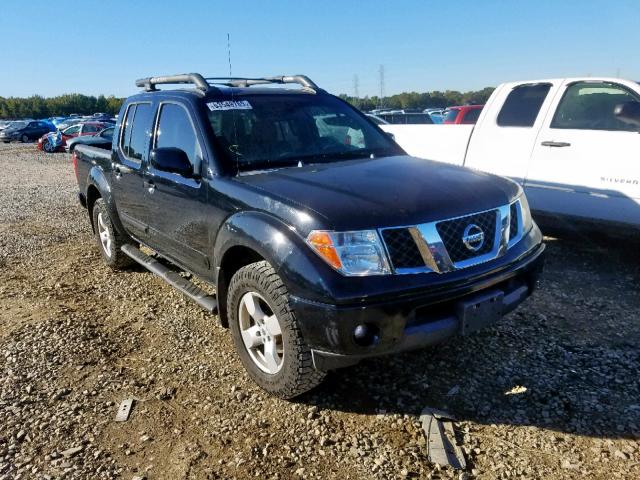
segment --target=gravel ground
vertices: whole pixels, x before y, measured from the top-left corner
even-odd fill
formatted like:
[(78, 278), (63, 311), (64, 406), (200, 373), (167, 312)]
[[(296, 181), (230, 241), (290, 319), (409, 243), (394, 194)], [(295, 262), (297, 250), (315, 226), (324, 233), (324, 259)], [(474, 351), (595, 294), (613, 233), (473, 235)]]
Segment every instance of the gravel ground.
[[(640, 478), (640, 349), (640, 249), (636, 243), (574, 232), (547, 238), (548, 259), (542, 287), (526, 304), (494, 327), (436, 348), (371, 361), (331, 374), (322, 386), (292, 403), (269, 397), (248, 380), (235, 354), (230, 336), (216, 321), (152, 275), (139, 269), (115, 274), (102, 264), (84, 212), (75, 201), (75, 181), (69, 155), (36, 153), (33, 145), (0, 145), (0, 479), (79, 478), (169, 479), (320, 478), (360, 479), (413, 478)], [(456, 415), (455, 428), (469, 467), (463, 473), (430, 465), (417, 415), (427, 405)], [(113, 422), (120, 400), (136, 399), (129, 421)]]

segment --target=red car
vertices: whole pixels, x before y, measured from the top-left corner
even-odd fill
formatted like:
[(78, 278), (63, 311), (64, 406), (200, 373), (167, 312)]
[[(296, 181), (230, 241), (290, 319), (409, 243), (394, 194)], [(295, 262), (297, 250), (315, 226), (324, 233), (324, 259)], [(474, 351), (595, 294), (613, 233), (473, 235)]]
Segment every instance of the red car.
[(55, 152), (60, 152), (65, 151), (66, 142), (68, 139), (80, 136), (93, 135), (99, 132), (112, 124), (100, 122), (86, 122), (84, 123), (79, 123), (68, 127), (62, 131), (62, 143), (59, 145), (53, 145), (49, 140), (49, 134), (46, 134), (38, 140), (37, 148), (50, 153)]
[(448, 107), (443, 114), (444, 118), (442, 123), (446, 124), (475, 124), (479, 117), (480, 113), (484, 106), (485, 105), (467, 105), (461, 106)]

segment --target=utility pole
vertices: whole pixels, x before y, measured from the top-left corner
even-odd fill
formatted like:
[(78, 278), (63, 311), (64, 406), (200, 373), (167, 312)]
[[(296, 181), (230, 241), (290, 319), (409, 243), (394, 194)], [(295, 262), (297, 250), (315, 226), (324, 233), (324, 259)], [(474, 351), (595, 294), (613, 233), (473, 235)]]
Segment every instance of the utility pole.
[(384, 65), (380, 65), (379, 68), (379, 85), (380, 89), (379, 104), (379, 108), (383, 108), (383, 99), (385, 95), (385, 70)]

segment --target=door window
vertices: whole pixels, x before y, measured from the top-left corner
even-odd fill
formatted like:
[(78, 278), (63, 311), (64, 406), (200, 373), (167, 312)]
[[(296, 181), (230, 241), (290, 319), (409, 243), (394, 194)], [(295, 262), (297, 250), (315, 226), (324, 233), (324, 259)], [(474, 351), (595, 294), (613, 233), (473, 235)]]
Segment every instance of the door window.
[(578, 82), (568, 86), (558, 106), (550, 127), (558, 129), (604, 130), (623, 131), (637, 131), (635, 127), (620, 120), (614, 115), (615, 105), (631, 101), (640, 101), (639, 97), (620, 85), (606, 82)]
[(75, 125), (64, 130), (63, 133), (65, 135), (71, 135), (76, 134), (80, 132), (81, 125)]
[(140, 103), (129, 105), (125, 119), (125, 126), (121, 140), (121, 147), (125, 156), (134, 161), (141, 161), (146, 147), (148, 146), (150, 129), (153, 115), (153, 110), (151, 104), (147, 103)]
[(550, 89), (551, 84), (531, 84), (529, 85), (520, 85), (514, 88), (509, 94), (504, 104), (497, 117), (497, 125), (504, 127), (532, 127), (536, 120), (542, 105)]
[(100, 129), (98, 126), (91, 124), (85, 124), (83, 128), (83, 133), (97, 133)]
[(156, 148), (174, 147), (183, 150), (187, 155), (195, 170), (198, 165), (202, 155), (195, 131), (187, 111), (178, 104), (167, 103), (162, 105), (156, 133)]

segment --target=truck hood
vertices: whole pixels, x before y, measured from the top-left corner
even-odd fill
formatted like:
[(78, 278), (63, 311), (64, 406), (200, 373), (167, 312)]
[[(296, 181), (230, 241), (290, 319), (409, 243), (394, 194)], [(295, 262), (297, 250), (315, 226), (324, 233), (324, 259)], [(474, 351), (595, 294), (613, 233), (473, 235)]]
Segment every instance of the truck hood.
[(329, 228), (341, 230), (375, 228), (416, 224), (458, 216), (494, 208), (508, 203), (518, 195), (520, 189), (517, 184), (504, 178), (452, 165), (406, 156), (371, 158), (310, 165), (239, 175), (235, 180), (259, 190), (262, 194), (287, 203), (293, 207), (307, 212)]

